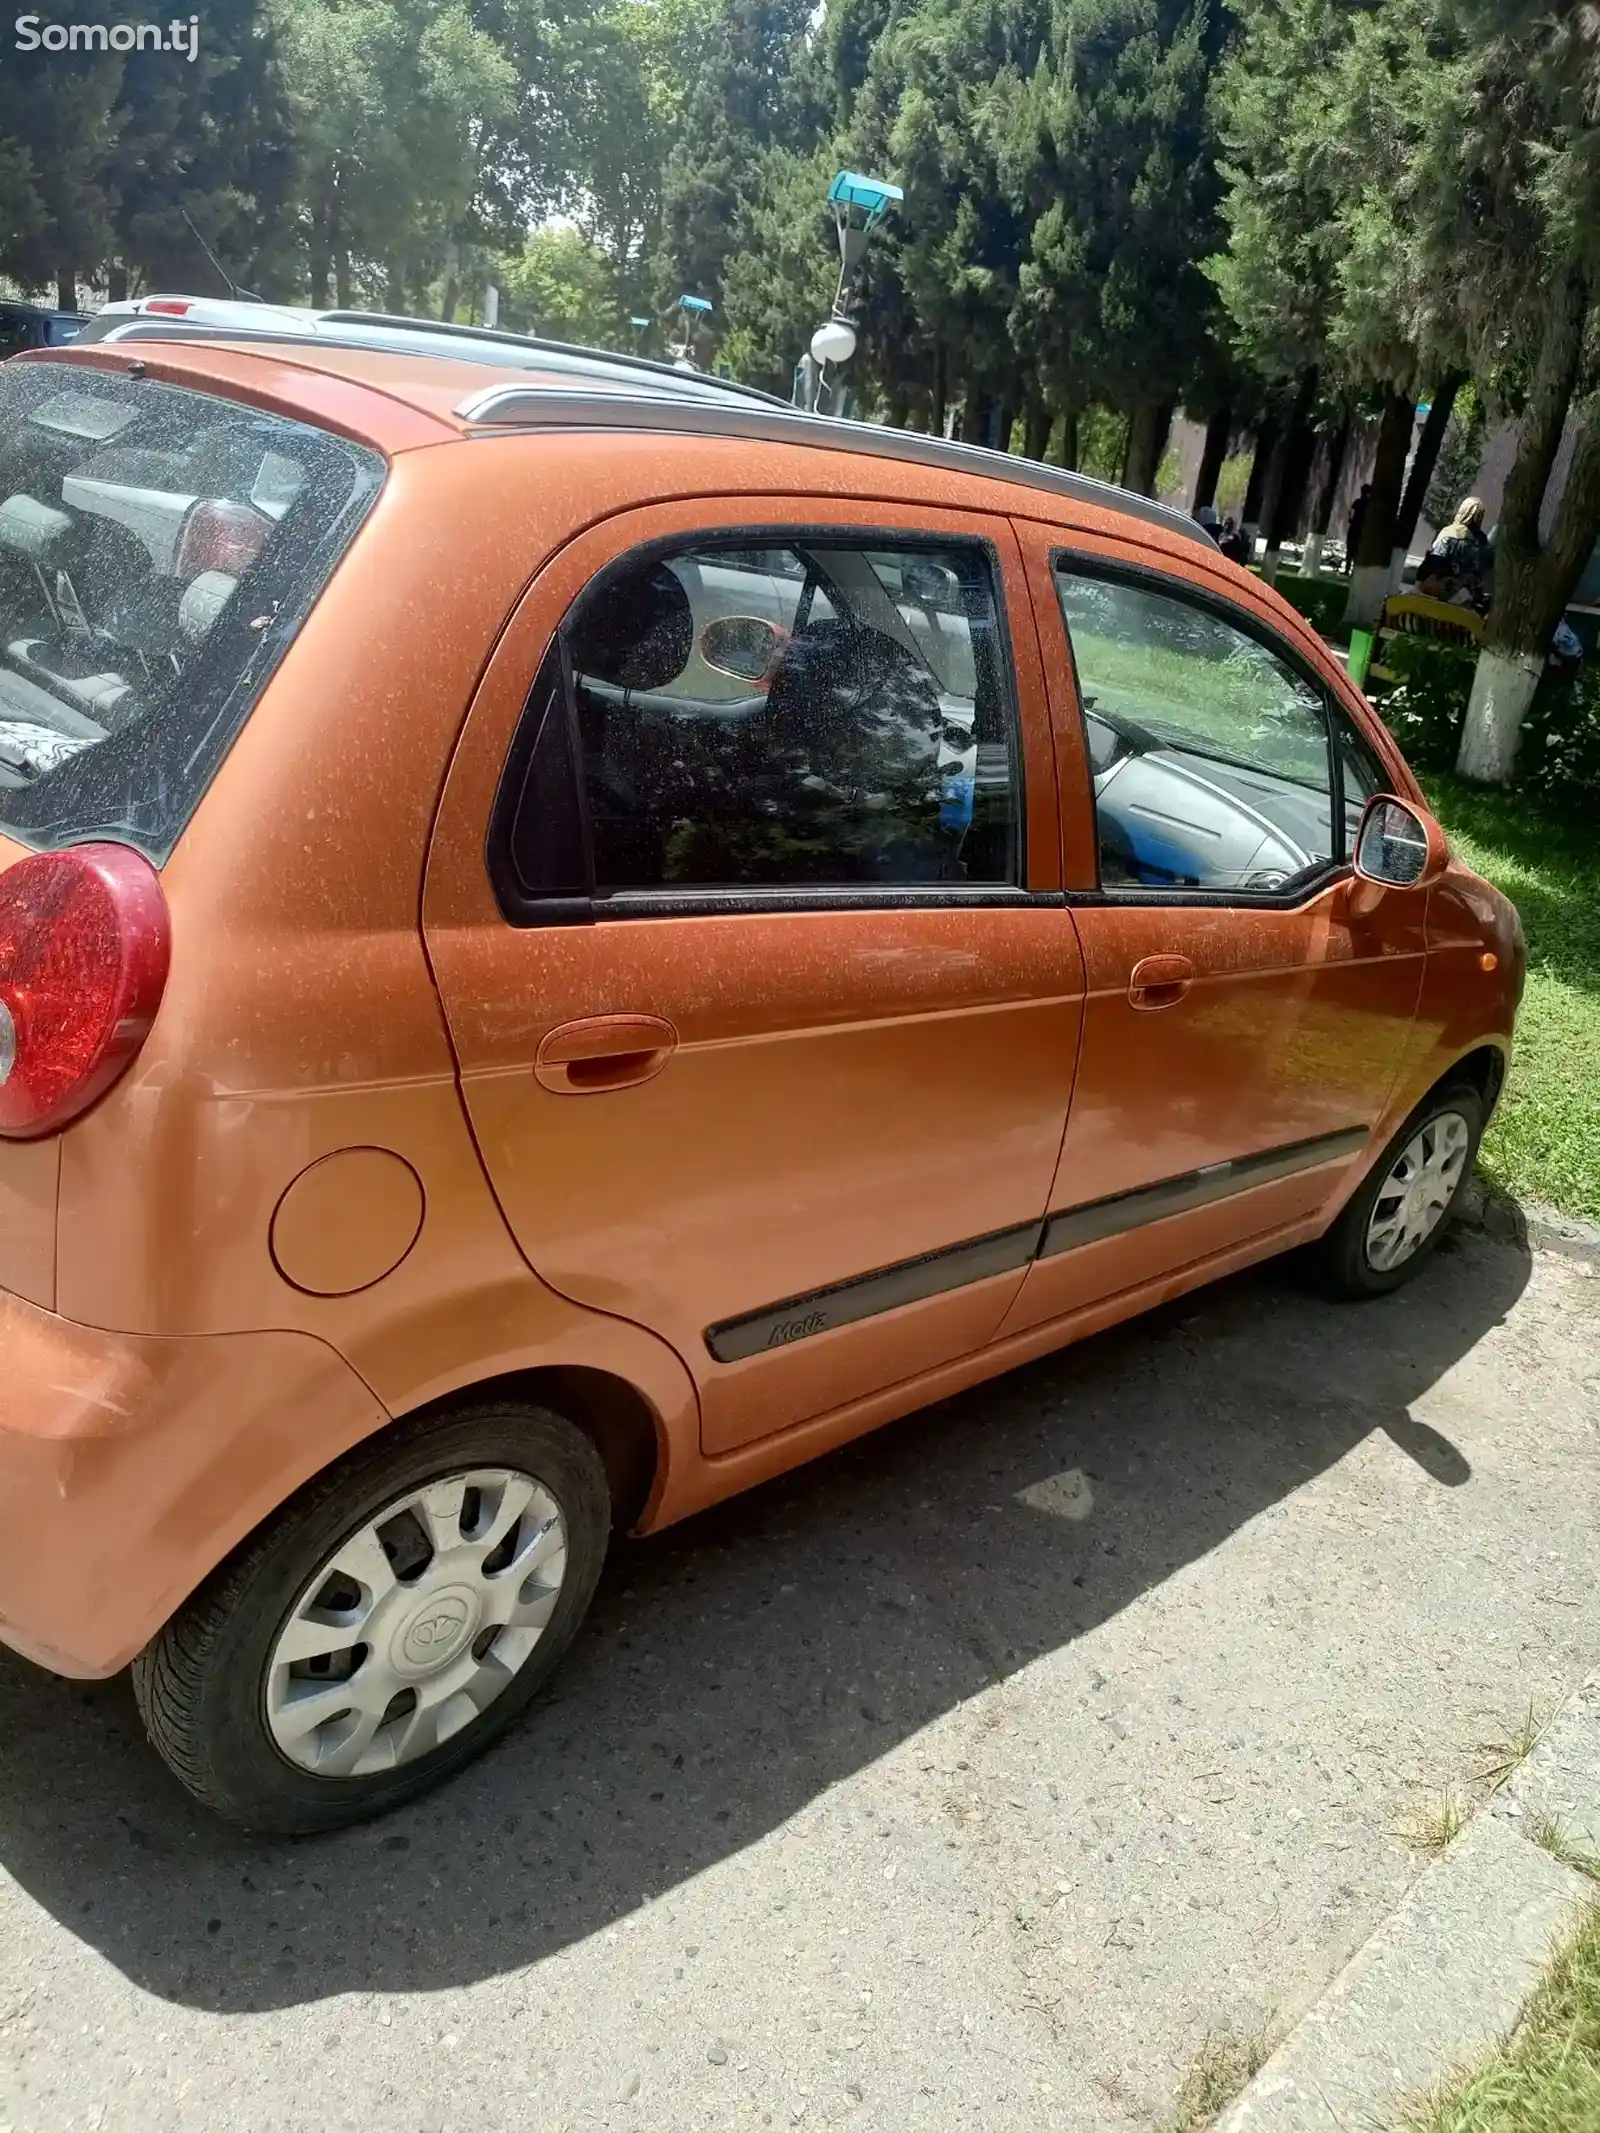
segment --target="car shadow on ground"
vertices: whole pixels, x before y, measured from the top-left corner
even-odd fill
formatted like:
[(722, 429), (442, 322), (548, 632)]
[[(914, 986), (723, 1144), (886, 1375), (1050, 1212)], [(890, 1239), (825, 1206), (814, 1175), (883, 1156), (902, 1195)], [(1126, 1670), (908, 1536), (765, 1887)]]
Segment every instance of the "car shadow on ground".
[(1382, 1430), (1442, 1488), (1471, 1479), (1462, 1453), (1407, 1410), (1514, 1305), (1530, 1273), (1525, 1250), (1471, 1236), (1451, 1241), (1405, 1294), (1354, 1309), (1322, 1302), (1284, 1265), (1244, 1275), (916, 1416), (653, 1541), (616, 1550), (592, 1620), (546, 1701), (485, 1760), (428, 1800), (372, 1827), (299, 1843), (254, 1842), (221, 1827), (188, 1801), (145, 1745), (126, 1682), (70, 1684), (0, 1656), (0, 1862), (30, 1896), (148, 1992), (208, 2010), (257, 2011), (354, 1991), (437, 1991), (529, 1964), (615, 1920), (771, 1831), (823, 1791), (987, 1686), (1089, 1631), (1338, 1461), (1370, 1433)]

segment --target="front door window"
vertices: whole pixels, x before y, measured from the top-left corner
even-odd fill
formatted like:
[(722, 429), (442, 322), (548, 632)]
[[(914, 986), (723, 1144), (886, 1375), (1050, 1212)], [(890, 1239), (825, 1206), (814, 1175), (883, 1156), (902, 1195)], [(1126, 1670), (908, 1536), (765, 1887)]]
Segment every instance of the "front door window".
[(1076, 664), (1092, 773), (1103, 886), (1287, 893), (1314, 882), (1341, 853), (1335, 833), (1327, 720), (1321, 693), (1255, 637), (1206, 607), (1144, 586), (1057, 568), (1056, 585)]

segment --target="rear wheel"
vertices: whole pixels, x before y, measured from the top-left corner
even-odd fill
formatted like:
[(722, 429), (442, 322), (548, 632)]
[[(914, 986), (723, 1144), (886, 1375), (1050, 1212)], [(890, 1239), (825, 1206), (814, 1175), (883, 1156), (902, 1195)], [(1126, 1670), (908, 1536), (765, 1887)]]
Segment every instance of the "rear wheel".
[(1412, 1278), (1442, 1237), (1473, 1165), (1484, 1122), (1483, 1102), (1476, 1089), (1462, 1082), (1432, 1093), (1405, 1122), (1318, 1248), (1324, 1280), (1336, 1293), (1357, 1299), (1387, 1293)]
[(289, 1834), (329, 1829), (390, 1810), (460, 1768), (507, 1728), (554, 1669), (587, 1610), (604, 1558), (611, 1516), (604, 1469), (594, 1444), (566, 1420), (542, 1410), (491, 1406), (399, 1428), (316, 1478), (214, 1574), (134, 1663), (134, 1690), (151, 1739), (174, 1773), (205, 1806), (250, 1829)]

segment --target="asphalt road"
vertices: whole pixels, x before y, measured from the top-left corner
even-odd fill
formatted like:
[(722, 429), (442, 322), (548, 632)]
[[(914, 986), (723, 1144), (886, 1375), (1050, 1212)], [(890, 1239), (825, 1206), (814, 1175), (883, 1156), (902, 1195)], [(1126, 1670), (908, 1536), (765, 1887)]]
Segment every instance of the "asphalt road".
[(613, 1561), (598, 1613), (546, 1706), (477, 1769), (420, 1808), (343, 1838), (277, 1846), (241, 1841), (190, 1808), (144, 1746), (125, 1684), (71, 1685), (0, 1659), (0, 2128), (512, 2133), (806, 2126), (1058, 2133), (1158, 2125), (1205, 2032), (1287, 2020), (1312, 2000), (1417, 1871), (1396, 1819), (1529, 1706), (1553, 1703), (1600, 1653), (1594, 1506), (1600, 1502), (1600, 1271), (1475, 1235), (1452, 1240), (1414, 1290), (1362, 1309), (1323, 1304), (1282, 1268), (1247, 1276), (946, 1405)]

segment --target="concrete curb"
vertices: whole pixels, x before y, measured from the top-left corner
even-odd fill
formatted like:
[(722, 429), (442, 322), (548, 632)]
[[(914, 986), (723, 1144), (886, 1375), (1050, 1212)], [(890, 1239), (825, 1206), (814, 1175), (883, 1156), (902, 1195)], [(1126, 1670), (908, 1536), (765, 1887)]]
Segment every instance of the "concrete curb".
[(1531, 1840), (1529, 1832), (1540, 1816), (1554, 1819), (1571, 1839), (1600, 1851), (1600, 1675), (1573, 1695), (1511, 1781), (1423, 1875), (1397, 1911), (1379, 1927), (1308, 2016), (1298, 2024), (1222, 2119), (1216, 2133), (1367, 2133), (1392, 2126), (1403, 2103), (1489, 2053), (1515, 2023), (1558, 1940), (1596, 1896), (1596, 1885)]
[(1600, 1267), (1600, 1226), (1535, 1202), (1521, 1203), (1476, 1173), (1467, 1182), (1453, 1219), (1465, 1228), (1478, 1230), (1505, 1241), (1532, 1246)]

